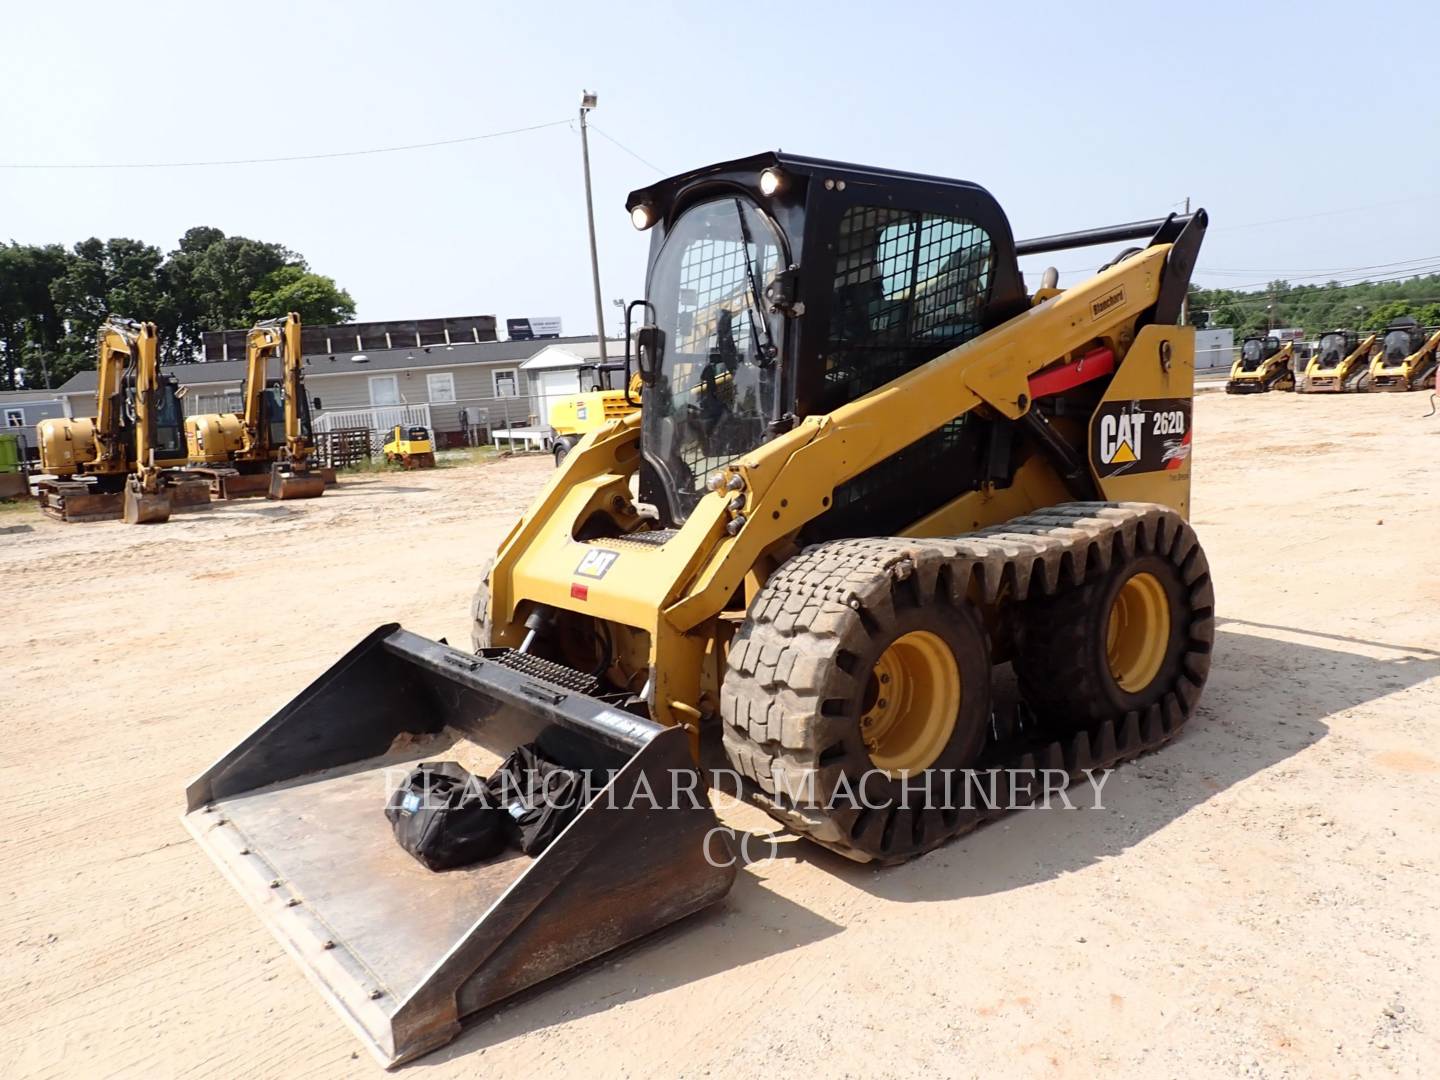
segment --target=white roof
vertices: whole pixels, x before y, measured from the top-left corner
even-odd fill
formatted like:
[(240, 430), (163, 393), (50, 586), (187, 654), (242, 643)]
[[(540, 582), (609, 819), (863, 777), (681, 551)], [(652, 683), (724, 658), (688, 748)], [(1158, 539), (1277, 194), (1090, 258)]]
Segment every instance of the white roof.
[[(554, 369), (577, 368), (584, 364), (598, 361), (600, 353), (598, 341), (585, 341), (551, 345), (537, 352), (519, 365), (525, 371)], [(608, 359), (612, 361), (623, 359), (624, 351), (624, 339), (607, 340)]]

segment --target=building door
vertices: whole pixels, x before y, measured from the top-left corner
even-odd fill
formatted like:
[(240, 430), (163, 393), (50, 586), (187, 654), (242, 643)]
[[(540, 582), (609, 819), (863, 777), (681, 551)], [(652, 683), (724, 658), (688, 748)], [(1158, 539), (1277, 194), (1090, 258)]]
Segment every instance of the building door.
[(535, 396), (535, 413), (542, 427), (550, 424), (550, 406), (561, 398), (580, 392), (579, 374), (575, 369), (550, 369), (532, 373), (531, 381)]

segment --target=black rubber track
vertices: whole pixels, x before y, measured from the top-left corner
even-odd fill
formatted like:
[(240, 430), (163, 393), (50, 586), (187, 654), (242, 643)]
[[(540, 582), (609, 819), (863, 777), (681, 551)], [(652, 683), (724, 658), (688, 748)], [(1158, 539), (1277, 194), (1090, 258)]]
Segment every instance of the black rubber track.
[[(840, 781), (845, 755), (835, 750), (844, 717), (825, 714), (839, 642), (865, 634), (865, 624), (882, 625), (884, 608), (903, 590), (923, 600), (942, 595), (954, 606), (974, 597), (989, 606), (1015, 604), (1077, 588), (1138, 555), (1159, 555), (1175, 565), (1191, 605), (1182, 660), (1172, 686), (1149, 708), (1104, 716), (1061, 738), (1022, 737), (986, 747), (973, 768), (1003, 770), (1064, 769), (1072, 781), (1086, 772), (1124, 762), (1175, 737), (1193, 709), (1208, 675), (1213, 637), (1213, 594), (1207, 562), (1192, 528), (1171, 509), (1150, 503), (1065, 503), (968, 536), (946, 539), (872, 538), (836, 541), (810, 548), (785, 563), (766, 583), (732, 644), (721, 695), (722, 736), (729, 761), (749, 781), (754, 799), (790, 828), (857, 861), (898, 862), (932, 848), (1004, 811), (958, 806), (859, 808), (823, 804)], [(790, 798), (795, 793), (818, 793), (819, 800)]]

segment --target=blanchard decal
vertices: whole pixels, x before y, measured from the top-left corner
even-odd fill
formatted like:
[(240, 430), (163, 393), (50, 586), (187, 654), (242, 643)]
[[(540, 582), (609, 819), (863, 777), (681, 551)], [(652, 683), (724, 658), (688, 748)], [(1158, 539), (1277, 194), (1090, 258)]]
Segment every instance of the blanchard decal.
[(1191, 445), (1191, 399), (1151, 399), (1103, 403), (1091, 426), (1093, 458), (1098, 476), (1102, 479), (1118, 475), (1179, 469), (1189, 457)]
[(1102, 297), (1092, 302), (1092, 321), (1097, 321), (1111, 311), (1124, 305), (1126, 301), (1125, 288), (1121, 286)]
[(619, 557), (619, 552), (596, 548), (590, 548), (582, 558), (575, 571), (576, 575), (598, 580), (603, 578)]
[(588, 412), (586, 403), (577, 403), (576, 410), (576, 419), (582, 421), (587, 419)]

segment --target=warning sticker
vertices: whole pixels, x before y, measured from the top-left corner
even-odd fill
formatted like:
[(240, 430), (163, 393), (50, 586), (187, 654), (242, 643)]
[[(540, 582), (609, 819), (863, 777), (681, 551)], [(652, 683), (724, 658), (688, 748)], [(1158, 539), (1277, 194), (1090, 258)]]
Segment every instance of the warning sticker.
[(1190, 450), (1191, 400), (1187, 398), (1150, 399), (1103, 403), (1092, 423), (1092, 456), (1098, 476), (1103, 479), (1116, 475), (1178, 469), (1188, 457)]

